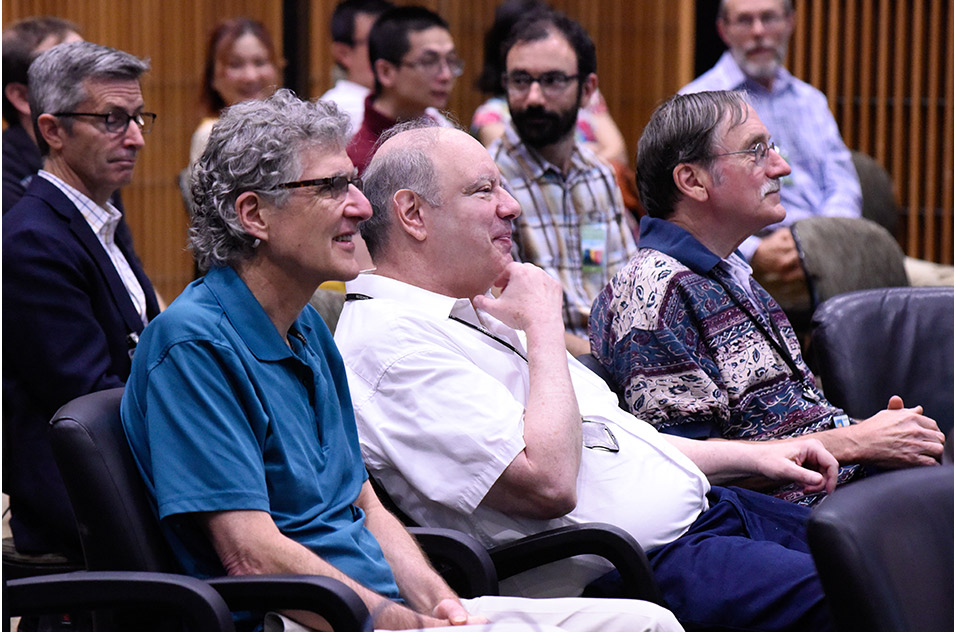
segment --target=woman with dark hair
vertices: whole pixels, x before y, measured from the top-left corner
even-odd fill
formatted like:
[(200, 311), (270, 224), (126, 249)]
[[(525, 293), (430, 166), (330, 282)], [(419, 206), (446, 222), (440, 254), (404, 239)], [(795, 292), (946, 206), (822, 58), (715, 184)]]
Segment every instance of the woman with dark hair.
[(279, 79), (279, 71), (282, 64), (277, 55), (273, 40), (263, 24), (253, 19), (240, 17), (225, 20), (216, 25), (211, 33), (208, 45), (200, 101), (204, 117), (193, 135), (190, 147), (190, 164), (201, 155), (212, 127), (223, 108), (247, 100), (264, 98), (275, 92)]

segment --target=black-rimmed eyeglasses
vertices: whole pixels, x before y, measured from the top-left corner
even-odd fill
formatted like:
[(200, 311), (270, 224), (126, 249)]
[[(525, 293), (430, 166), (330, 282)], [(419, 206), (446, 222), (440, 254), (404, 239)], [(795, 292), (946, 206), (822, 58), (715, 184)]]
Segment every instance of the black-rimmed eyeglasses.
[(332, 198), (338, 198), (342, 197), (347, 193), (349, 185), (353, 185), (360, 191), (362, 191), (362, 181), (358, 174), (345, 174), (322, 178), (297, 181), (276, 185), (273, 189), (292, 189), (306, 187), (316, 187), (316, 196)]
[(777, 146), (772, 142), (768, 144), (761, 142), (757, 142), (751, 149), (715, 154), (711, 155), (710, 158), (715, 158), (723, 156), (745, 154), (752, 154), (757, 166), (761, 166), (764, 162), (770, 150), (777, 152)]
[(452, 77), (456, 78), (462, 75), (465, 63), (462, 59), (453, 53), (446, 56), (428, 53), (418, 60), (409, 62), (403, 61), (398, 65), (414, 68), (418, 68), (428, 75), (433, 76), (439, 75), (444, 65), (447, 66)]
[(560, 71), (554, 71), (546, 72), (536, 76), (524, 71), (514, 71), (502, 75), (502, 84), (511, 96), (522, 96), (526, 94), (534, 83), (538, 83), (543, 94), (551, 99), (562, 95), (572, 82), (578, 79), (579, 75), (569, 75)]
[(63, 117), (93, 117), (103, 119), (105, 128), (108, 133), (117, 134), (126, 132), (131, 121), (136, 123), (143, 134), (148, 134), (151, 130), (157, 116), (155, 113), (145, 112), (136, 113), (131, 115), (124, 111), (120, 110), (114, 110), (107, 113), (65, 112), (60, 112), (54, 113), (54, 116)]

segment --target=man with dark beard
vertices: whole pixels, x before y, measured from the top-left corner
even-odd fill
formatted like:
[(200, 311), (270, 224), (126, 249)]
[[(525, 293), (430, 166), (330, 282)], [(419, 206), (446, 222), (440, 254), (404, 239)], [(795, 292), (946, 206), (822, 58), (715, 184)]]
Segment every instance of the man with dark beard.
[(597, 87), (596, 56), (593, 43), (582, 26), (559, 12), (535, 13), (516, 24), (502, 49), (506, 71), (503, 79), (512, 120), (502, 137), (488, 148), (500, 171), (506, 188), (519, 202), (523, 213), (514, 221), (515, 258), (538, 265), (561, 283), (564, 292), (563, 309), (567, 348), (574, 356), (589, 352), (587, 325), (592, 301), (611, 278), (636, 251), (635, 239), (626, 222), (623, 201), (611, 169), (574, 138), (578, 109), (589, 100)]

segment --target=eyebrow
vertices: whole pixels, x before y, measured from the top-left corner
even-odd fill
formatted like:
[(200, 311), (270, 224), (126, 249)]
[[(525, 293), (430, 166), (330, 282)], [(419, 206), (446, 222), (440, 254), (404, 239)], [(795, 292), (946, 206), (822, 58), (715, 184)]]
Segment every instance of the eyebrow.
[(498, 178), (490, 175), (481, 175), (468, 185), (466, 185), (463, 189), (464, 194), (469, 194), (475, 192), (486, 184), (498, 185)]

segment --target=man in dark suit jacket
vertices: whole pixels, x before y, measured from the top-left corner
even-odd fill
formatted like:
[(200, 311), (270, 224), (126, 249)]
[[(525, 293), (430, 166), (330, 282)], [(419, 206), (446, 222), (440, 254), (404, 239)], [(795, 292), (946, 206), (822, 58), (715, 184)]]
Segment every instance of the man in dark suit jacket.
[(144, 326), (159, 310), (156, 295), (133, 249), (131, 234), (121, 213), (108, 201), (113, 193), (131, 180), (136, 158), (155, 115), (145, 113), (139, 78), (149, 67), (148, 63), (124, 52), (83, 41), (55, 46), (38, 57), (29, 70), (30, 109), (45, 167), (32, 180), (21, 200), (2, 218), (3, 304), (4, 484), (11, 501), (11, 525), (17, 550), (26, 553), (58, 552), (76, 558), (80, 551), (71, 508), (45, 433), (51, 416), (67, 401), (87, 393), (123, 385), (129, 373), (132, 350)]

